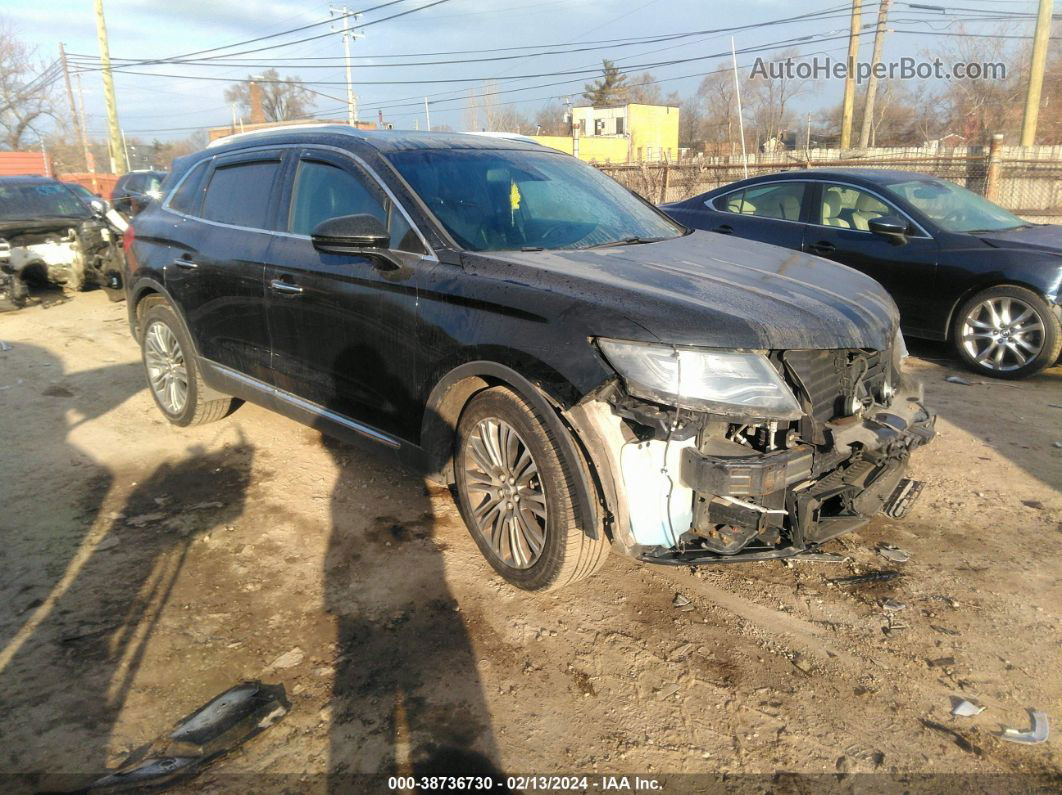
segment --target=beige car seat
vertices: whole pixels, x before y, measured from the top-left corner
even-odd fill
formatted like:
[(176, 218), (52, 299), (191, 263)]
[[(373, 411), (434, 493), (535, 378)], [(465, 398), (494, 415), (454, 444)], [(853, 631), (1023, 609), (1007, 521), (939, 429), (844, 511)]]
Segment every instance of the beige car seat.
[(864, 231), (869, 231), (869, 221), (889, 214), (889, 208), (879, 200), (867, 193), (859, 193), (852, 216), (854, 228)]
[(842, 206), (842, 198), (840, 189), (832, 187), (826, 189), (823, 196), (822, 207), (822, 216), (821, 223), (827, 226), (846, 228), (851, 228), (849, 223), (838, 216)]

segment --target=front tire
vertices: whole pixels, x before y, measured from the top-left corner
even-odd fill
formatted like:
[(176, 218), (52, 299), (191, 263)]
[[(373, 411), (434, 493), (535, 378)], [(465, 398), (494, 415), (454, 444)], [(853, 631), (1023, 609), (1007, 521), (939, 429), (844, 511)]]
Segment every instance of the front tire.
[(234, 403), (232, 398), (205, 400), (207, 388), (201, 378), (191, 344), (173, 309), (167, 304), (160, 301), (149, 306), (144, 312), (140, 327), (140, 340), (148, 387), (159, 409), (171, 424), (183, 427), (204, 424), (221, 419), (232, 411)]
[(960, 357), (969, 368), (985, 376), (1004, 379), (1018, 379), (1028, 377), (1055, 363), (1062, 351), (1062, 330), (1058, 316), (1040, 296), (1027, 288), (1005, 285), (987, 289), (975, 295), (963, 304), (956, 316), (953, 331), (953, 340)]
[(584, 526), (585, 520), (579, 513), (581, 481), (576, 475), (575, 462), (568, 462), (547, 422), (528, 402), (506, 387), (495, 387), (476, 394), (466, 406), (459, 421), (455, 449), (455, 469), (458, 506), (468, 528), (487, 561), (508, 582), (527, 591), (553, 590), (594, 574), (608, 556), (608, 542), (601, 531)]

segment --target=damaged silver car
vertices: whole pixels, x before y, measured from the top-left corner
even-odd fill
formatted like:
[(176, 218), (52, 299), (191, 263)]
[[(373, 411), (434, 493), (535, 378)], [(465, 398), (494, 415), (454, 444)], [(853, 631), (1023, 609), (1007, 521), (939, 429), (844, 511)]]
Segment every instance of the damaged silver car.
[(86, 203), (69, 188), (58, 181), (41, 177), (0, 177), (0, 309), (17, 309), (25, 304), (29, 296), (28, 283), (59, 285), (65, 292), (77, 292), (93, 285), (103, 286), (114, 301), (124, 297), (121, 287), (123, 264), (120, 240), (123, 223), (119, 219), (109, 218), (102, 201), (97, 208)]

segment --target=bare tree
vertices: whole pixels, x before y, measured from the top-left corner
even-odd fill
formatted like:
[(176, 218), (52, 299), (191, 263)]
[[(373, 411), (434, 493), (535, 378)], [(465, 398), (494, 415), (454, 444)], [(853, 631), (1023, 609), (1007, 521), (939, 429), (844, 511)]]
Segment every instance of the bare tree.
[[(791, 108), (791, 103), (794, 98), (809, 90), (813, 80), (791, 77), (784, 73), (778, 76), (766, 78), (752, 77), (747, 82), (749, 90), (744, 100), (745, 110), (754, 127), (764, 141), (779, 137), (784, 130), (794, 126), (794, 119)], [(801, 54), (795, 48), (781, 52), (777, 60), (781, 62), (791, 59), (796, 61)]]
[(538, 109), (534, 118), (534, 134), (560, 136), (570, 134), (570, 124), (565, 118), (565, 108), (560, 103), (552, 102)]
[(37, 80), (37, 76), (45, 72), (44, 63), (35, 63), (35, 51), (17, 38), (11, 25), (6, 20), (0, 20), (0, 134), (0, 147), (14, 150), (30, 145), (30, 135), (37, 136), (32, 125), (53, 114), (52, 88), (48, 80)]
[(701, 108), (703, 113), (699, 132), (702, 140), (717, 153), (733, 154), (741, 150), (738, 138), (737, 110), (733, 77), (729, 71), (722, 70), (709, 74), (703, 78), (694, 96), (694, 101)]
[(630, 78), (625, 89), (625, 101), (629, 103), (678, 106), (683, 102), (680, 97), (675, 91), (665, 95), (656, 78), (649, 72), (645, 72)]
[(275, 69), (270, 69), (257, 76), (249, 76), (247, 81), (234, 84), (224, 90), (225, 102), (237, 104), (242, 112), (249, 114), (251, 110), (251, 83), (255, 81), (261, 88), (263, 113), (267, 121), (282, 121), (306, 118), (315, 104), (315, 96), (297, 75), (281, 78)]

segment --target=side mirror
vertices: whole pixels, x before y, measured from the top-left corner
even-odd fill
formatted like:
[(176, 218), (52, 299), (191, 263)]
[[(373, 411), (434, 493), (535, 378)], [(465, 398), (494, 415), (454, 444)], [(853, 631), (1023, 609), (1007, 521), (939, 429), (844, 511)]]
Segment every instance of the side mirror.
[(104, 216), (107, 212), (107, 207), (105, 203), (102, 199), (93, 199), (89, 201), (89, 205), (93, 213), (98, 217)]
[(369, 214), (356, 214), (328, 219), (318, 224), (311, 234), (311, 239), (315, 248), (325, 253), (366, 253), (366, 250), (385, 250), (389, 247), (390, 236), (386, 227), (379, 219)]
[(892, 215), (869, 219), (868, 226), (869, 231), (887, 239), (895, 245), (901, 245), (907, 243), (908, 223), (899, 217)]

